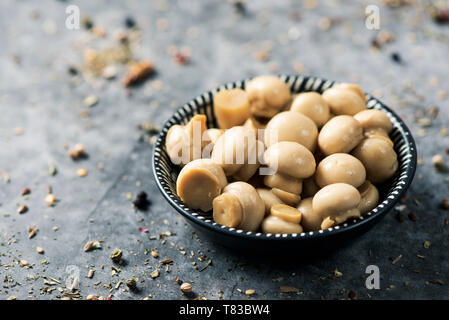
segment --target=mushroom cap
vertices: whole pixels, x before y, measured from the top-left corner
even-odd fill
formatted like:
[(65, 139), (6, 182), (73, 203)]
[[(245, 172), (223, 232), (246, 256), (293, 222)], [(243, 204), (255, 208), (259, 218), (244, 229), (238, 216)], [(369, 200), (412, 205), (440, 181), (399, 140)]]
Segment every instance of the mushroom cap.
[[(206, 123), (207, 119), (205, 115), (201, 114), (196, 114), (185, 126), (179, 125), (175, 125), (171, 127), (167, 133), (166, 142), (165, 141), (167, 152), (173, 164), (177, 164), (184, 165), (193, 160), (201, 158), (202, 154), (202, 149), (209, 143), (203, 139), (204, 132), (208, 129)], [(189, 152), (186, 155), (183, 151)]]
[(315, 180), (320, 187), (335, 183), (346, 183), (352, 185), (356, 188), (363, 184), (366, 178), (366, 171), (360, 160), (349, 154), (343, 153), (334, 153), (336, 154), (329, 155), (318, 164), (315, 175)]
[(334, 153), (349, 153), (363, 138), (363, 131), (360, 123), (351, 116), (341, 115), (333, 118), (326, 123), (321, 130), (318, 137), (318, 144), (321, 150), (326, 156)]
[(229, 193), (235, 195), (239, 200), (243, 211), (242, 212), (243, 215), (239, 228), (248, 231), (256, 231), (259, 227), (265, 214), (265, 206), (263, 201), (259, 195), (254, 187), (247, 183), (238, 181), (240, 182), (234, 182), (226, 186), (223, 191), (225, 193)]
[(305, 92), (297, 95), (294, 99), (291, 106), (290, 111), (298, 112), (306, 116), (316, 123), (316, 127), (321, 127), (328, 121), (330, 116), (329, 111), (329, 106), (319, 93), (315, 92)]
[(330, 110), (333, 114), (340, 115), (354, 115), (362, 110), (366, 109), (365, 100), (361, 97), (359, 93), (352, 89), (337, 86), (328, 89), (323, 92), (322, 96), (324, 100), (328, 103)]
[(300, 194), (302, 190), (302, 180), (291, 176), (280, 173), (276, 173), (272, 175), (268, 175), (264, 177), (264, 182), (266, 186), (273, 188), (278, 188), (285, 191), (295, 194)]
[(247, 127), (240, 126), (236, 126), (225, 131), (217, 140), (212, 151), (211, 158), (216, 163), (221, 165), (224, 170), (226, 175), (232, 175), (242, 168), (250, 159), (252, 163), (255, 163), (257, 156), (257, 141), (253, 130)]
[(385, 181), (392, 177), (396, 171), (398, 167), (397, 155), (390, 143), (383, 139), (371, 137), (363, 140), (354, 150), (352, 154), (362, 162), (367, 172), (367, 179), (374, 183), (380, 183)]
[(282, 204), (283, 202), (275, 195), (273, 193), (270, 189), (261, 188), (257, 188), (256, 190), (264, 203), (265, 207), (265, 216), (269, 215), (271, 207), (276, 204)]
[(345, 183), (334, 183), (336, 184), (327, 185), (315, 194), (312, 201), (312, 208), (315, 213), (324, 219), (329, 217), (337, 223), (340, 223), (351, 217), (360, 216), (360, 213), (357, 208), (361, 200), (360, 192), (354, 187)]
[(265, 151), (264, 156), (265, 163), (272, 169), (278, 172), (297, 178), (302, 179), (312, 176), (315, 171), (316, 165), (313, 154), (306, 148), (299, 143), (287, 141), (282, 141), (271, 146)]
[(199, 209), (203, 211), (208, 211), (212, 209), (212, 200), (219, 195), (221, 191), (227, 184), (227, 180), (221, 167), (209, 159), (196, 159), (184, 166), (180, 172), (177, 179), (177, 193), (181, 200), (187, 204), (191, 209)]
[(250, 106), (247, 92), (239, 88), (233, 88), (235, 89), (222, 90), (216, 93), (214, 97), (214, 113), (216, 117), (219, 128), (227, 129), (234, 126), (238, 126), (242, 125), (248, 119), (250, 115)]
[(312, 203), (313, 197), (302, 199), (297, 208), (302, 214), (302, 217), (301, 224), (305, 231), (315, 231), (320, 230), (323, 219), (320, 215), (316, 214), (313, 210)]
[(184, 126), (180, 125), (174, 125), (168, 130), (165, 143), (167, 152), (172, 163), (177, 164), (185, 164), (191, 161), (191, 154), (187, 159), (182, 159), (183, 151), (183, 146), (190, 143), (188, 134)]
[(301, 233), (303, 230), (301, 226), (297, 223), (288, 222), (275, 216), (270, 215), (262, 221), (262, 230), (264, 233), (277, 234), (292, 234)]
[(367, 109), (357, 113), (354, 117), (361, 125), (365, 132), (368, 132), (372, 130), (376, 130), (380, 129), (384, 130), (388, 134), (392, 129), (392, 124), (390, 120), (387, 115), (383, 112), (379, 110), (375, 109)]
[(313, 152), (315, 150), (318, 136), (318, 130), (316, 124), (308, 117), (298, 112), (290, 111), (285, 111), (274, 116), (268, 123), (265, 129), (265, 135), (264, 140), (267, 147), (268, 147), (278, 142), (285, 141), (297, 142)]
[(370, 181), (366, 180), (358, 189), (361, 196), (361, 201), (358, 207), (358, 208), (362, 215), (366, 214), (377, 206), (379, 199), (379, 193), (377, 189)]
[(334, 85), (333, 88), (344, 89), (348, 89), (353, 91), (359, 95), (362, 99), (364, 101), (366, 101), (366, 96), (362, 89), (358, 85), (349, 83), (341, 83)]
[(260, 76), (253, 79), (246, 84), (246, 91), (248, 94), (248, 98), (250, 102), (250, 110), (253, 115), (259, 117), (266, 117), (270, 118), (280, 111), (291, 99), (291, 95), (289, 86), (279, 78), (275, 76), (265, 75), (267, 76)]

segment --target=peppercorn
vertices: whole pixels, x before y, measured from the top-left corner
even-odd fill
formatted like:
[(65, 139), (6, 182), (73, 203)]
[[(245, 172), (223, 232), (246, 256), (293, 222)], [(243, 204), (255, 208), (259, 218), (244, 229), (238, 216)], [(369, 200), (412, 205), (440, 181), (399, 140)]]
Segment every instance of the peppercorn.
[(121, 250), (117, 248), (113, 250), (110, 255), (110, 258), (113, 262), (118, 263), (121, 261), (122, 254), (122, 250)]
[(402, 61), (402, 59), (399, 53), (395, 52), (394, 51), (391, 55), (392, 60), (396, 63), (400, 64)]
[(131, 290), (135, 290), (137, 286), (137, 282), (135, 278), (127, 279), (125, 283), (127, 287)]
[(127, 28), (132, 28), (136, 26), (136, 23), (133, 17), (129, 16), (125, 18), (125, 24)]
[(189, 283), (185, 282), (181, 284), (180, 289), (184, 294), (192, 292), (192, 285)]
[(148, 206), (150, 203), (148, 200), (147, 195), (145, 191), (140, 191), (133, 202), (134, 206), (138, 209), (143, 211), (147, 210)]

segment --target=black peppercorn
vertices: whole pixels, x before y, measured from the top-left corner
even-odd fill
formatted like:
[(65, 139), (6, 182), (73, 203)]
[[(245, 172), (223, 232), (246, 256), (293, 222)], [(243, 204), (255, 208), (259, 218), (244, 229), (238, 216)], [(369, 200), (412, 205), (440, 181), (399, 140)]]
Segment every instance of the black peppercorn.
[(132, 28), (136, 26), (136, 22), (135, 22), (134, 18), (133, 18), (129, 16), (125, 18), (125, 24), (127, 28)]
[(402, 59), (399, 53), (395, 52), (391, 54), (391, 57), (394, 62), (400, 64), (402, 61)]
[(136, 208), (140, 210), (145, 210), (149, 207), (147, 206), (151, 203), (148, 200), (147, 195), (145, 191), (142, 191), (138, 193), (133, 203)]

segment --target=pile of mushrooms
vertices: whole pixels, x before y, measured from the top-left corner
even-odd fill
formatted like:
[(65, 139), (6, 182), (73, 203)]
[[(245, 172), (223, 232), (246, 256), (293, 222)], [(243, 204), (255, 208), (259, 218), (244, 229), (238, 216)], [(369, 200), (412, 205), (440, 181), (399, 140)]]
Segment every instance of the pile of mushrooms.
[(285, 82), (274, 76), (259, 76), (247, 83), (245, 90), (239, 89), (221, 90), (214, 95), (214, 112), (219, 128), (206, 128), (206, 115), (195, 115), (187, 124), (171, 126), (166, 138), (166, 150), (172, 162), (181, 167), (176, 184), (177, 194), (186, 205), (195, 210), (212, 211), (215, 222), (228, 227), (256, 232), (289, 234), (328, 229), (353, 218), (361, 217), (376, 207), (379, 201), (379, 192), (376, 186), (392, 178), (398, 167), (397, 156), (389, 136), (392, 125), (387, 115), (381, 111), (366, 108), (366, 96), (358, 85), (345, 83), (336, 85), (320, 94), (316, 92), (306, 92), (293, 95)]

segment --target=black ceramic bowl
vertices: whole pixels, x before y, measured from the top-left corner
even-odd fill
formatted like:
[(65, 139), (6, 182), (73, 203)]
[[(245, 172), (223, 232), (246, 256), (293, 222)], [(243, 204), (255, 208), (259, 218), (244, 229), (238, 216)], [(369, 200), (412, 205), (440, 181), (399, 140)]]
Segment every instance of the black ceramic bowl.
[[(179, 168), (171, 163), (165, 148), (165, 138), (170, 127), (176, 124), (185, 124), (196, 114), (206, 114), (209, 128), (217, 127), (216, 121), (213, 110), (213, 97), (215, 93), (223, 89), (238, 88), (245, 88), (245, 83), (250, 79), (227, 84), (198, 96), (178, 109), (174, 114), (164, 125), (158, 136), (153, 155), (153, 171), (157, 185), (165, 198), (185, 219), (201, 232), (223, 245), (235, 248), (268, 251), (296, 248), (308, 249), (317, 247), (328, 248), (341, 245), (342, 242), (349, 240), (365, 231), (379, 221), (386, 213), (390, 211), (405, 193), (412, 181), (415, 172), (417, 159), (416, 148), (411, 132), (400, 118), (389, 108), (377, 99), (367, 93), (367, 108), (379, 109), (388, 115), (393, 125), (393, 129), (390, 136), (397, 154), (399, 165), (396, 175), (386, 183), (379, 187), (380, 199), (378, 206), (361, 218), (353, 219), (335, 227), (324, 230), (294, 234), (266, 234), (259, 232), (249, 232), (219, 225), (213, 221), (212, 213), (193, 210), (185, 205), (176, 194), (176, 181)], [(282, 75), (279, 77), (290, 86), (292, 93), (315, 91), (321, 93), (326, 89), (334, 85), (334, 82), (315, 77), (311, 77), (300, 75)]]

